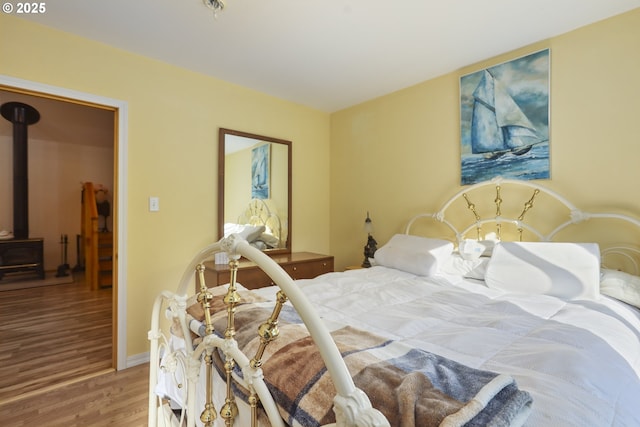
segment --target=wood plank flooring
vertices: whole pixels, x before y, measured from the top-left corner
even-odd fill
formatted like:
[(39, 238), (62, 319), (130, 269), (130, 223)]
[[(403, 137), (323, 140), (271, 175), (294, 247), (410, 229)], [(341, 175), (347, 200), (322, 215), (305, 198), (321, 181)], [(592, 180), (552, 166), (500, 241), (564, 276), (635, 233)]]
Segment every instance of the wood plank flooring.
[(112, 367), (112, 289), (108, 288), (92, 291), (84, 284), (83, 273), (76, 273), (74, 283), (19, 290), (0, 291), (0, 424), (4, 427), (39, 426), (146, 426), (148, 370), (147, 364), (115, 373)]
[(0, 291), (0, 401), (21, 394), (30, 392), (112, 367), (112, 289), (108, 288), (91, 291), (82, 280), (83, 274), (77, 273), (73, 283), (18, 290)]
[(119, 371), (114, 371), (71, 383), (39, 394), (33, 394), (13, 402), (5, 404), (0, 403), (0, 424), (4, 427), (30, 427), (34, 426), (53, 427), (98, 427), (105, 426), (128, 427), (140, 427), (147, 426), (148, 400), (148, 363)]

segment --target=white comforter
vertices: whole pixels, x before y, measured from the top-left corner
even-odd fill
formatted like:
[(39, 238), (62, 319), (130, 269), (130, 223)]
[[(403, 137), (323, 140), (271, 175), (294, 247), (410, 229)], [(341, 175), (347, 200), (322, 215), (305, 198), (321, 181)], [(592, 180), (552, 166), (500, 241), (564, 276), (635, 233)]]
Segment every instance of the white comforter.
[[(349, 324), (452, 359), (472, 367), (512, 375), (520, 388), (534, 396), (533, 410), (525, 426), (555, 426), (640, 426), (640, 313), (637, 309), (606, 297), (593, 301), (565, 301), (545, 295), (509, 295), (489, 289), (480, 282), (453, 277), (437, 277), (429, 279), (382, 267), (326, 274), (315, 279), (297, 281), (325, 320)], [(272, 296), (274, 288), (267, 288), (257, 291), (266, 296)]]

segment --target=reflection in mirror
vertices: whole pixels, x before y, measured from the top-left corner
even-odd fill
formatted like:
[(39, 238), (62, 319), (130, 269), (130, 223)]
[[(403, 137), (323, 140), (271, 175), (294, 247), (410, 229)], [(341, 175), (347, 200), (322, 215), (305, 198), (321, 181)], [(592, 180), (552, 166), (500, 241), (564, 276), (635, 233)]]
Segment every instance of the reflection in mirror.
[(252, 245), (270, 253), (291, 253), (291, 142), (285, 140), (221, 128), (219, 132), (219, 148), (218, 155), (219, 163), (218, 190), (219, 194), (218, 225), (219, 236), (227, 236), (233, 233), (241, 233)]

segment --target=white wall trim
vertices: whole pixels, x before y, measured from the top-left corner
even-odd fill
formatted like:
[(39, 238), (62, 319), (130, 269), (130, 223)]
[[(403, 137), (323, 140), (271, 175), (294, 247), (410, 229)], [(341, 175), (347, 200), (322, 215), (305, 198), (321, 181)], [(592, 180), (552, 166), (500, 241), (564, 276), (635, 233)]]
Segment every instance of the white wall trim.
[(0, 84), (11, 87), (31, 91), (112, 107), (117, 109), (118, 121), (118, 167), (117, 171), (118, 193), (118, 243), (117, 252), (118, 256), (117, 263), (118, 267), (117, 286), (117, 325), (116, 338), (117, 342), (116, 369), (120, 370), (129, 367), (127, 355), (126, 317), (127, 313), (127, 284), (126, 280), (127, 264), (126, 242), (127, 220), (127, 161), (128, 143), (127, 139), (128, 131), (128, 102), (64, 88), (16, 78), (0, 74)]
[(144, 364), (149, 363), (150, 359), (150, 353), (148, 352), (144, 352), (146, 353), (141, 353), (128, 357), (126, 363), (127, 367), (131, 367)]

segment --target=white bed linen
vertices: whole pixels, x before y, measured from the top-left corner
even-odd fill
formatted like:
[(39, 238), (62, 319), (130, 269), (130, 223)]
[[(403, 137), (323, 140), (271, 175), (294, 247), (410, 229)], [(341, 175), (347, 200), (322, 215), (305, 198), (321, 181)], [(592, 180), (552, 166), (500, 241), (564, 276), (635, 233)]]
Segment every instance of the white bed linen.
[[(482, 282), (451, 276), (426, 278), (383, 267), (374, 267), (342, 273), (329, 273), (314, 279), (297, 281), (326, 322), (346, 323), (452, 359), (472, 367), (512, 375), (520, 388), (534, 396), (533, 410), (525, 426), (640, 426), (640, 311), (605, 296), (595, 301), (566, 301), (547, 295), (511, 295), (487, 288)], [(274, 296), (274, 288), (264, 288), (256, 291), (267, 297)]]
[[(532, 412), (524, 425), (529, 427), (558, 426), (567, 427), (640, 426), (640, 310), (610, 298), (602, 297), (596, 301), (565, 301), (549, 295), (509, 295), (502, 291), (487, 288), (481, 281), (446, 275), (427, 278), (380, 266), (372, 268), (325, 274), (314, 279), (297, 281), (330, 329), (335, 329), (346, 323), (460, 362), (471, 367), (510, 375), (516, 379), (519, 387), (534, 396)], [(183, 392), (167, 382), (156, 388), (158, 394), (175, 397)], [(252, 291), (272, 300), (278, 288), (270, 287)], [(223, 400), (222, 387), (215, 392), (219, 403)], [(203, 407), (204, 398), (202, 394), (198, 399), (198, 412)], [(180, 347), (180, 339), (172, 337), (173, 345)]]

